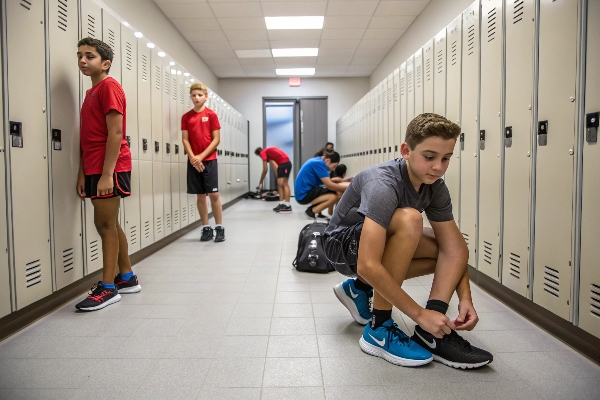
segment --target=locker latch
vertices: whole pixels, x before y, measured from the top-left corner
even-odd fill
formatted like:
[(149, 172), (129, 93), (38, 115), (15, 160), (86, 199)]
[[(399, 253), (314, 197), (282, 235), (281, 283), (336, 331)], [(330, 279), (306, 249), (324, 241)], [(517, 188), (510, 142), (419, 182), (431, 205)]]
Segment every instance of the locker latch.
[(145, 151), (149, 150), (148, 149), (148, 143), (147, 139), (142, 139), (143, 149)]
[(179, 147), (176, 143), (174, 146), (175, 148), (175, 154), (178, 154), (179, 152)]
[(157, 152), (158, 154), (159, 150), (159, 142), (157, 141), (155, 141), (155, 146), (154, 144), (155, 152)]
[(169, 154), (170, 152), (170, 143), (166, 143), (166, 153)]
[(505, 147), (510, 148), (512, 145), (512, 126), (509, 126), (505, 127), (505, 140), (504, 138)]
[(460, 140), (459, 138), (460, 144), (460, 149), (461, 151), (464, 150), (464, 133), (461, 133), (460, 136)]
[(57, 151), (61, 151), (62, 150), (61, 137), (61, 130), (57, 129), (52, 129), (51, 132), (52, 133), (53, 149)]
[(547, 144), (548, 121), (549, 120), (544, 120), (546, 121), (539, 121), (538, 124), (538, 145), (541, 146), (546, 146)]
[(387, 150), (388, 149), (384, 147), (383, 149), (383, 153), (385, 154)]
[(479, 144), (480, 150), (485, 150), (485, 130), (480, 130), (480, 140)]
[(380, 154), (382, 153), (382, 149), (380, 147), (378, 150), (379, 155)]
[(393, 151), (398, 152), (398, 145), (395, 145), (395, 150)]
[(369, 154), (373, 154), (373, 149), (372, 151), (371, 149)]
[(22, 123), (20, 122), (11, 121), (9, 122), (10, 128), (10, 134), (12, 137), (12, 147), (16, 147), (21, 148), (23, 147), (22, 128)]
[(391, 153), (392, 152), (392, 148), (390, 145), (388, 148), (388, 152)]
[(131, 148), (131, 138), (130, 136), (126, 136), (126, 139), (128, 147)]
[(590, 113), (586, 114), (586, 141), (589, 143), (597, 143), (597, 137), (599, 124), (600, 112), (596, 112), (594, 113)]

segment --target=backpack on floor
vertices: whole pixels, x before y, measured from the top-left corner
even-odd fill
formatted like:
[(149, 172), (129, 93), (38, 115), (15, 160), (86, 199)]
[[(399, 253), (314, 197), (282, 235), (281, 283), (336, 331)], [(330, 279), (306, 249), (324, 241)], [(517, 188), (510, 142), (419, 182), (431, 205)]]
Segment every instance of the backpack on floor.
[(292, 264), (298, 271), (320, 273), (327, 273), (335, 270), (329, 262), (324, 251), (323, 235), (327, 224), (314, 222), (307, 225), (301, 230), (299, 237), (297, 254), (295, 259)]

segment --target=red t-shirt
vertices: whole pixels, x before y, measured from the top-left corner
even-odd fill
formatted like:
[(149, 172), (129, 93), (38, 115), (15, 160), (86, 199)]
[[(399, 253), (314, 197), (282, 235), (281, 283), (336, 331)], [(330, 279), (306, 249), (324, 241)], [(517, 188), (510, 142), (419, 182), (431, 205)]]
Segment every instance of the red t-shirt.
[(278, 166), (284, 163), (290, 161), (288, 156), (284, 151), (277, 147), (269, 147), (262, 150), (259, 155), (263, 161), (274, 161)]
[(126, 141), (126, 101), (125, 94), (120, 84), (111, 77), (107, 77), (87, 91), (81, 110), (80, 125), (80, 143), (83, 154), (82, 158), (85, 175), (102, 174), (104, 165), (108, 132), (106, 117), (110, 110), (115, 110), (123, 115), (123, 124), (122, 128), (123, 136), (121, 143), (120, 152), (115, 167), (115, 172), (124, 172), (131, 171), (132, 167), (131, 153)]
[[(182, 116), (181, 125), (181, 130), (187, 130), (189, 141), (193, 152), (196, 156), (201, 153), (209, 146), (213, 139), (212, 132), (221, 128), (217, 114), (212, 110), (206, 107), (202, 111), (197, 112), (193, 109)], [(216, 149), (212, 153), (205, 157), (204, 160), (213, 160), (217, 158)]]

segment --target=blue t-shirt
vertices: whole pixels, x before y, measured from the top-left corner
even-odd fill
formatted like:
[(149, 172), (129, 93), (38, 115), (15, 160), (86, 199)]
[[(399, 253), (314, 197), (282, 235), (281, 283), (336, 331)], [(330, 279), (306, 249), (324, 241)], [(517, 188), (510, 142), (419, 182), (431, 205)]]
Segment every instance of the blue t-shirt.
[(295, 180), (295, 196), (297, 200), (301, 201), (308, 193), (314, 187), (322, 185), (321, 179), (324, 178), (329, 177), (329, 171), (324, 160), (319, 155), (306, 161), (302, 166)]

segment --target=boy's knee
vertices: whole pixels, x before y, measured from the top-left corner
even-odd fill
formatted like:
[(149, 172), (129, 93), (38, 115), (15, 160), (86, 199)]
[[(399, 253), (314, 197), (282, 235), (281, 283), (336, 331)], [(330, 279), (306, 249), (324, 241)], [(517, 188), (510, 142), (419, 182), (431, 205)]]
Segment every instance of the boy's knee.
[(411, 232), (415, 234), (420, 236), (423, 231), (423, 220), (422, 216), (419, 211), (413, 208), (398, 208), (394, 213), (392, 217), (391, 222), (387, 231), (392, 230), (394, 234), (396, 231)]
[(96, 230), (101, 237), (102, 237), (106, 235), (117, 233), (117, 224), (113, 221), (95, 221), (95, 226)]
[(219, 193), (217, 192), (213, 192), (208, 195), (211, 201), (215, 201), (219, 200)]

